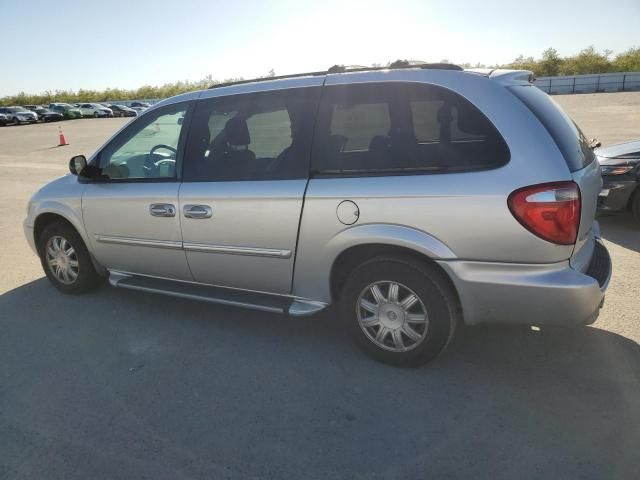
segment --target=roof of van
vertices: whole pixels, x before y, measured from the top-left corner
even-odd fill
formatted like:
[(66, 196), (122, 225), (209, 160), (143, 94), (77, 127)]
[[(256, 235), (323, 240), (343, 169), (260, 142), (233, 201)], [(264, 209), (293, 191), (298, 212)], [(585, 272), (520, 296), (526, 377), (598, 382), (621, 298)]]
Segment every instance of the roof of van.
[(457, 71), (479, 75), (498, 80), (503, 83), (533, 82), (535, 78), (531, 71), (523, 70), (493, 69), (484, 69), (478, 68), (468, 69), (464, 69), (458, 65), (446, 63), (432, 63), (412, 62), (404, 60), (399, 60), (384, 67), (373, 67), (353, 66), (335, 65), (325, 71), (320, 71), (277, 76), (265, 77), (214, 84), (208, 88), (213, 89), (245, 84), (281, 80), (291, 80), (297, 78), (325, 76), (331, 74), (386, 71), (403, 69), (442, 70)]
[(445, 70), (463, 71), (464, 69), (458, 65), (447, 63), (433, 63), (415, 62), (404, 60), (397, 60), (389, 65), (382, 67), (349, 66), (341, 65), (335, 65), (324, 71), (319, 71), (278, 76), (263, 77), (215, 84), (209, 87), (210, 89), (257, 82), (290, 79), (302, 77), (319, 76), (325, 76), (329, 74), (362, 72), (407, 69), (422, 69)]
[[(373, 76), (388, 73), (415, 72), (428, 70), (442, 72), (447, 74), (476, 76), (493, 79), (503, 84), (510, 85), (517, 85), (530, 84), (533, 78), (533, 73), (524, 70), (466, 69), (454, 64), (401, 63), (400, 65), (383, 67), (355, 67), (335, 66), (325, 71), (304, 73), (244, 80), (213, 85), (209, 89), (190, 92), (178, 95), (161, 101), (153, 105), (149, 110), (172, 103), (205, 98), (227, 94), (258, 93), (256, 92), (303, 87), (316, 87), (324, 85), (327, 78), (345, 75), (354, 75), (359, 78)], [(401, 79), (398, 75), (383, 75), (382, 79)]]

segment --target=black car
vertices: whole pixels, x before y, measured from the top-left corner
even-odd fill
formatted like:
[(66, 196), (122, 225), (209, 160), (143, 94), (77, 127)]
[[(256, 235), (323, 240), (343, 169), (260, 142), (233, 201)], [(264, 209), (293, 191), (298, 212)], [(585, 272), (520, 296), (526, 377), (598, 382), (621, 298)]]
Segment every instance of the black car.
[(137, 116), (137, 112), (131, 108), (123, 105), (114, 105), (116, 104), (107, 106), (113, 111), (113, 117), (133, 117)]
[(602, 147), (595, 150), (601, 168), (603, 179), (603, 187), (599, 197), (598, 207), (604, 211), (631, 210), (636, 220), (640, 223), (640, 140)]
[(37, 107), (34, 111), (37, 115), (39, 121), (47, 122), (56, 121), (60, 121), (64, 119), (63, 114), (53, 111), (43, 107)]

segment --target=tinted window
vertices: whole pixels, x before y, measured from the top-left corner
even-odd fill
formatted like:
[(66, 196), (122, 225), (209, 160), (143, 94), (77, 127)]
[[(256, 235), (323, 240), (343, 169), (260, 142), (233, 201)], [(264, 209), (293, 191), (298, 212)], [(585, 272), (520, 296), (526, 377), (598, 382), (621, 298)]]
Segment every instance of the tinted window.
[(468, 101), (447, 89), (429, 85), (410, 83), (386, 83), (327, 87), (320, 110), (313, 157), (314, 171), (335, 174), (377, 173), (445, 171), (463, 171), (498, 167), (508, 161), (509, 153), (505, 142), (490, 121)]
[(390, 123), (389, 106), (387, 102), (375, 103), (364, 102), (351, 105), (347, 102), (333, 104), (331, 114), (330, 135), (345, 137), (343, 151), (350, 152), (367, 150), (372, 139), (379, 135), (387, 135), (390, 129)]
[(187, 104), (178, 104), (161, 108), (133, 123), (109, 144), (99, 155), (99, 165), (102, 170), (102, 174), (111, 179), (144, 179), (175, 178), (177, 174), (176, 167), (183, 124), (182, 118), (186, 115)]
[(570, 171), (577, 171), (588, 165), (596, 158), (587, 139), (579, 128), (572, 120), (549, 95), (534, 86), (518, 86), (510, 89), (532, 112), (540, 121), (555, 141), (563, 155)]
[(191, 125), (186, 154), (184, 176), (184, 181), (265, 180), (301, 178), (307, 177), (313, 117), (316, 110), (319, 88), (302, 88), (292, 90), (229, 96), (199, 101)]

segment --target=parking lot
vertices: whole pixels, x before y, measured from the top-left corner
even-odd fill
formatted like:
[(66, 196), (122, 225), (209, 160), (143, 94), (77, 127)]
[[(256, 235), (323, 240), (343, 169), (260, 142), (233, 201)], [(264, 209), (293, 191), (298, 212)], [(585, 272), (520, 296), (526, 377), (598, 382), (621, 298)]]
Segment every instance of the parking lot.
[[(310, 318), (293, 318), (104, 287), (81, 297), (64, 296), (49, 285), (21, 230), (28, 199), (42, 184), (67, 172), (68, 159), (75, 153), (90, 154), (128, 119), (106, 118), (0, 128), (0, 478), (148, 478), (152, 479), (213, 478), (407, 478), (637, 478), (640, 467), (640, 230), (628, 214), (600, 217), (602, 232), (612, 257), (614, 273), (600, 318), (591, 328), (533, 330), (494, 326), (463, 329), (445, 354), (423, 369), (399, 369), (376, 363), (358, 351), (343, 334), (333, 310)], [(640, 92), (554, 96), (590, 137), (596, 137), (605, 145), (640, 137), (640, 96)], [(59, 125), (71, 145), (57, 148)]]

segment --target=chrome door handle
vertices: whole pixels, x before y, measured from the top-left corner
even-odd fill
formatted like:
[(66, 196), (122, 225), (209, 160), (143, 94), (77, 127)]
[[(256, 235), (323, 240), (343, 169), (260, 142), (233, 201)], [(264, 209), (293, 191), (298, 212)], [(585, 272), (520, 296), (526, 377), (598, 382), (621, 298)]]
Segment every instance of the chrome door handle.
[(185, 205), (183, 211), (185, 217), (195, 219), (201, 219), (210, 218), (212, 215), (212, 208), (207, 205)]
[(159, 203), (157, 204), (150, 204), (150, 215), (158, 217), (174, 217), (176, 213), (176, 207), (172, 204)]

